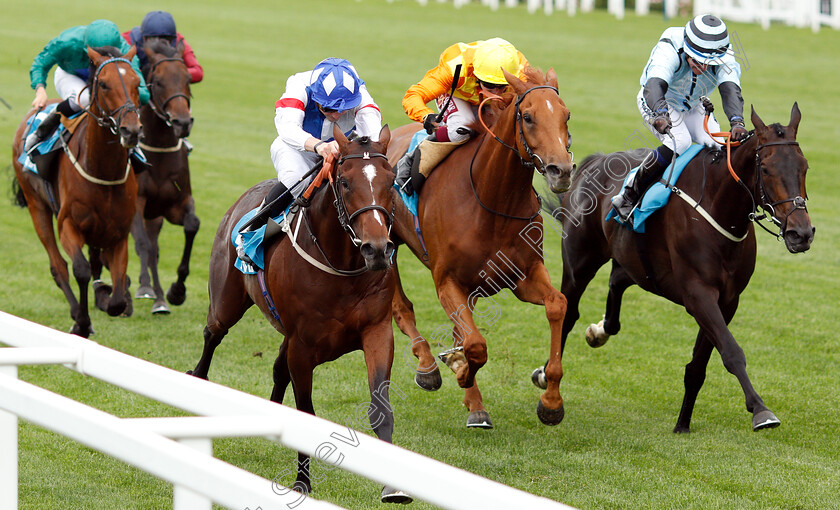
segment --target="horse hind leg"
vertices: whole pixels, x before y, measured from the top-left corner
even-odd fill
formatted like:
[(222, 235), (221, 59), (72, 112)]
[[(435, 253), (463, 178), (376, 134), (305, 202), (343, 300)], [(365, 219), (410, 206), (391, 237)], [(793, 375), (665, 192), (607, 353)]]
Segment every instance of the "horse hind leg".
[(166, 297), (170, 304), (177, 306), (183, 304), (186, 298), (186, 289), (185, 282), (189, 274), (189, 264), (194, 241), (200, 226), (200, 221), (194, 212), (194, 206), (190, 200), (190, 206), (184, 218), (184, 230), (185, 240), (184, 249), (180, 263), (177, 270), (177, 280), (172, 284), (167, 292)]
[(614, 261), (609, 280), (609, 289), (604, 318), (597, 324), (590, 324), (587, 328), (585, 334), (586, 341), (591, 347), (596, 348), (605, 345), (611, 336), (618, 334), (620, 330), (620, 313), (623, 294), (634, 282), (626, 272), (618, 263)]
[(146, 232), (142, 215), (144, 200), (138, 195), (138, 212), (136, 213), (132, 222), (131, 233), (134, 240), (134, 247), (140, 261), (139, 285), (134, 297), (137, 299), (155, 299), (155, 292), (151, 285), (151, 281), (149, 273), (149, 253), (151, 249), (151, 243)]
[(151, 312), (154, 314), (169, 314), (170, 311), (165, 299), (159, 275), (159, 235), (163, 225), (163, 218), (159, 217), (144, 222), (144, 228), (149, 240), (148, 261), (148, 267), (151, 273), (155, 296), (155, 300)]
[(274, 386), (271, 393), (270, 400), (277, 403), (282, 404), (284, 399), (285, 393), (288, 386), (291, 381), (291, 375), (289, 370), (287, 357), (288, 341), (284, 340), (280, 347), (273, 369), (273, 376)]
[(705, 380), (707, 367), (714, 346), (704, 334), (702, 330), (698, 334), (696, 340), (691, 361), (686, 365), (684, 379), (685, 393), (678, 419), (673, 431), (675, 433), (690, 433), (690, 423), (697, 396)]

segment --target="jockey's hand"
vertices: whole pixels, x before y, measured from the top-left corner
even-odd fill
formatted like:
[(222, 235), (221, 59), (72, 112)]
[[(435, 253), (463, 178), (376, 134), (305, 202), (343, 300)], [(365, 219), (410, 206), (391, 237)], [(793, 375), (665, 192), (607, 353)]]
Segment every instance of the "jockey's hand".
[(702, 96), (701, 99), (701, 103), (707, 114), (712, 113), (714, 110), (714, 106), (712, 102), (708, 97)]
[(338, 157), (339, 153), (338, 141), (333, 140), (328, 142), (320, 143), (316, 146), (315, 152), (320, 156), (326, 158), (327, 154), (332, 154), (333, 156)]
[(661, 134), (665, 134), (666, 130), (671, 127), (670, 119), (667, 114), (661, 114), (654, 118), (652, 124), (656, 131)]
[(35, 97), (32, 103), (32, 107), (37, 110), (42, 110), (45, 106), (48, 99), (47, 93), (45, 87), (39, 85), (36, 89)]
[(437, 114), (429, 113), (423, 119), (423, 124), (424, 128), (428, 134), (431, 134), (438, 128), (439, 124), (436, 120)]
[(731, 134), (730, 139), (735, 142), (740, 142), (747, 138), (748, 133), (743, 123), (736, 122), (731, 125)]

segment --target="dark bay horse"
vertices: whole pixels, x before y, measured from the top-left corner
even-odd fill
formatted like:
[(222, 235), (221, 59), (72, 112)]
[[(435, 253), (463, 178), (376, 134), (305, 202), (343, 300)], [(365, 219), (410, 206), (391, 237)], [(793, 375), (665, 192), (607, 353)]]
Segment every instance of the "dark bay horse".
[[(135, 54), (134, 47), (124, 56), (107, 48), (87, 49), (91, 60), (90, 103), (87, 114), (76, 129), (65, 150), (56, 161), (57, 168), (48, 183), (41, 177), (24, 169), (18, 161), (27, 119), (37, 112), (29, 111), (15, 134), (13, 145), (13, 163), (18, 184), (17, 203), (28, 207), (37, 234), (49, 255), (51, 272), (56, 283), (66, 296), (74, 323), (71, 332), (87, 338), (92, 332), (88, 308), (88, 284), (92, 276), (97, 277), (101, 269), (100, 254), (112, 274), (113, 291), (108, 299), (111, 287), (94, 280), (97, 305), (113, 317), (124, 313), (130, 305), (126, 272), (128, 254), (127, 243), (136, 200), (137, 184), (129, 162), (128, 148), (136, 145), (141, 127), (137, 106), (139, 102), (139, 78), (130, 66), (130, 60)], [(57, 217), (58, 236), (65, 252), (70, 256), (79, 290), (78, 302), (70, 286), (67, 265), (57, 246), (53, 225), (54, 210)], [(84, 245), (90, 246), (90, 264), (83, 254)], [(54, 205), (52, 199), (53, 189), (56, 193)]]
[[(276, 180), (265, 181), (248, 190), (226, 213), (217, 232), (210, 261), (209, 306), (203, 353), (192, 374), (206, 379), (214, 351), (228, 331), (255, 302), (274, 327), (285, 337), (274, 366), (274, 385), (271, 400), (282, 404), (287, 386), (292, 383), (297, 409), (314, 415), (311, 393), (314, 367), (360, 348), (364, 353), (371, 395), (370, 419), (372, 428), (380, 439), (392, 443), (393, 413), (389, 403), (389, 383), (394, 351), (391, 305), (395, 289), (394, 274), (389, 265), (395, 247), (389, 237), (394, 203), (393, 183), (395, 176), (384, 154), (390, 138), (390, 130), (385, 125), (377, 143), (365, 137), (348, 141), (338, 129), (334, 129), (334, 138), (339, 142), (341, 156), (330, 179), (330, 186), (322, 188), (311, 196), (311, 205), (301, 210), (292, 222), (294, 230), (300, 217), (310, 232), (297, 236), (296, 245), (289, 234), (266, 249), (264, 275), (245, 275), (235, 268), (236, 252), (230, 241), (233, 228), (242, 215), (258, 205)], [(296, 490), (311, 491), (309, 456), (299, 453)], [(402, 492), (385, 487), (381, 499), (388, 502), (407, 502), (411, 499)], [(306, 260), (307, 256), (314, 258), (321, 268)]]
[(691, 361), (686, 365), (684, 399), (674, 432), (689, 433), (692, 413), (713, 349), (717, 349), (727, 370), (737, 378), (743, 390), (754, 430), (780, 425), (778, 419), (763, 402), (747, 376), (745, 355), (727, 327), (738, 307), (739, 297), (748, 284), (756, 263), (756, 238), (751, 219), (758, 209), (765, 210), (780, 229), (780, 234), (791, 254), (808, 251), (815, 232), (805, 206), (805, 180), (808, 163), (795, 139), (802, 114), (794, 103), (788, 125), (765, 125), (753, 108), (751, 117), (755, 130), (749, 139), (731, 151), (731, 166), (738, 180), (729, 172), (726, 154), (706, 147), (687, 165), (676, 185), (681, 194), (700, 204), (697, 208), (674, 193), (665, 207), (647, 218), (645, 234), (638, 234), (604, 219), (611, 206), (609, 198), (619, 190), (625, 174), (646, 156), (647, 150), (591, 156), (585, 160), (554, 216), (561, 215), (564, 235), (562, 246), (564, 269), (561, 289), (568, 300), (568, 311), (563, 327), (563, 344), (578, 318), (580, 297), (600, 267), (612, 258), (605, 318), (600, 324), (592, 324), (586, 332), (588, 344), (598, 348), (621, 329), (619, 319), (622, 295), (633, 283), (686, 308), (699, 326)]
[[(395, 219), (395, 233), (431, 271), (440, 302), (454, 324), (454, 346), (463, 348), (463, 355), (449, 366), (456, 372), (458, 384), (465, 389), (464, 404), (469, 408), (468, 427), (491, 428), (492, 424), (476, 382), (476, 373), (487, 362), (487, 344), (473, 318), (477, 298), (493, 296), (507, 287), (522, 301), (544, 306), (551, 333), (550, 360), (548, 367), (549, 385), (539, 400), (536, 413), (545, 424), (558, 424), (563, 418), (563, 401), (558, 389), (562, 375), (561, 354), (561, 329), (566, 310), (566, 299), (551, 283), (542, 255), (542, 222), (538, 200), (532, 186), (535, 169), (544, 175), (554, 192), (568, 189), (573, 164), (568, 127), (569, 111), (558, 94), (556, 73), (551, 69), (546, 75), (536, 69), (528, 68), (527, 83), (505, 72), (512, 91), (502, 105), (490, 102), (488, 116), (493, 117), (492, 133), (482, 128), (479, 135), (449, 155), (426, 180), (418, 202), (419, 223), (425, 243), (419, 240), (411, 213), (399, 202)], [(436, 390), (441, 386), (441, 377), (428, 343), (418, 332), (412, 305), (398, 280), (394, 304), (394, 317), (401, 331), (412, 339), (412, 352), (419, 359), (415, 380), (423, 389)], [(395, 141), (389, 149), (389, 158), (393, 165), (405, 151), (411, 137), (421, 126), (414, 124), (395, 130)]]
[[(190, 75), (183, 58), (183, 43), (177, 49), (162, 39), (153, 39), (146, 44), (145, 51), (150, 63), (143, 70), (151, 95), (150, 102), (140, 110), (144, 134), (139, 144), (146, 157), (148, 166), (137, 175), (138, 187), (137, 211), (132, 227), (136, 251), (140, 259), (140, 285), (134, 297), (155, 299), (151, 313), (169, 313), (168, 301), (174, 305), (181, 305), (186, 299), (185, 281), (189, 273), (189, 264), (193, 243), (200, 225), (191, 191), (188, 157), (188, 149), (183, 139), (189, 135), (193, 122), (190, 107)], [(158, 240), (164, 218), (173, 224), (182, 225), (184, 229), (185, 243), (175, 282), (170, 286), (165, 300), (158, 272), (159, 250)]]

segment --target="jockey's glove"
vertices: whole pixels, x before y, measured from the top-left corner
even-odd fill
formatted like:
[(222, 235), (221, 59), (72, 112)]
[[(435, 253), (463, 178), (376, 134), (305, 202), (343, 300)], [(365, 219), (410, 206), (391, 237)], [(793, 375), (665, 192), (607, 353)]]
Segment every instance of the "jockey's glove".
[(747, 138), (748, 133), (743, 122), (731, 122), (731, 134), (730, 139), (735, 142), (740, 142)]
[(437, 114), (429, 113), (423, 119), (423, 124), (424, 128), (428, 134), (432, 134), (439, 125), (439, 124), (436, 120)]
[(666, 130), (671, 127), (671, 123), (668, 115), (666, 114), (660, 114), (655, 117), (652, 123), (653, 127), (661, 134), (665, 134)]

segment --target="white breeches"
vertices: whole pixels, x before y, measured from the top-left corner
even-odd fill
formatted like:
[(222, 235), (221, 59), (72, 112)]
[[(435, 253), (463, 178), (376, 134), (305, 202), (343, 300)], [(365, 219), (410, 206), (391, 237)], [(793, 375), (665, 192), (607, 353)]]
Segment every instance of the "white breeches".
[(467, 126), (475, 121), (478, 107), (464, 100), (453, 97), (451, 102), (443, 119), (447, 129), (447, 134), (451, 142), (461, 142), (466, 141), (469, 137), (469, 133), (465, 134), (461, 134), (457, 132), (458, 128)]
[(54, 75), (54, 82), (55, 88), (59, 96), (62, 100), (69, 99), (70, 104), (77, 112), (83, 109), (90, 105), (90, 90), (86, 87), (86, 82), (74, 74), (66, 72), (59, 67), (56, 67)]
[(270, 147), (270, 153), (272, 161), (278, 176), (278, 180), (284, 184), (292, 193), (296, 197), (302, 193), (312, 178), (300, 183), (300, 178), (304, 175), (316, 165), (320, 158), (315, 152), (303, 152), (293, 148), (277, 137)]
[[(688, 111), (678, 111), (669, 104), (669, 114), (672, 125), (671, 130), (674, 140), (666, 134), (662, 134), (656, 131), (651, 124), (653, 120), (653, 113), (644, 100), (642, 88), (637, 96), (637, 105), (646, 126), (663, 144), (677, 154), (682, 154), (693, 143), (703, 144), (712, 147), (720, 147), (704, 129), (703, 124), (706, 110), (700, 104)], [(708, 127), (710, 132), (720, 132), (720, 126), (712, 113), (709, 118)]]

